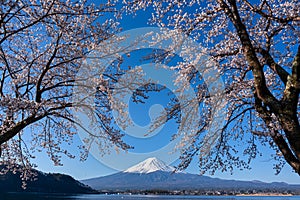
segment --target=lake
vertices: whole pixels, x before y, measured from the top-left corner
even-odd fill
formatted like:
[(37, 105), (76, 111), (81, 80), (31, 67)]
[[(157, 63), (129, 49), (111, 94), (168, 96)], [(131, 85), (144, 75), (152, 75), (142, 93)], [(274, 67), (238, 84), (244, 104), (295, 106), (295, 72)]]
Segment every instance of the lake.
[(233, 196), (180, 196), (172, 195), (174, 196), (164, 195), (84, 195), (64, 196), (44, 194), (25, 194), (15, 193), (13, 194), (0, 194), (0, 200), (45, 200), (43, 199), (50, 200), (300, 200), (300, 196), (281, 196), (257, 197), (245, 196), (241, 197)]

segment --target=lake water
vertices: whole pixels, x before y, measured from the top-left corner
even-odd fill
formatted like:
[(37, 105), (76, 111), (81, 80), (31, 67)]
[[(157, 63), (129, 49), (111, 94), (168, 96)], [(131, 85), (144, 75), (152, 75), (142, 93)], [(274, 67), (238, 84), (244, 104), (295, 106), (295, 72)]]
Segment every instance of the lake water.
[(231, 196), (173, 196), (165, 195), (161, 196), (157, 195), (87, 195), (65, 196), (52, 195), (42, 194), (4, 194), (6, 195), (0, 194), (0, 200), (57, 200), (300, 200), (300, 196), (288, 196), (266, 197), (255, 197), (245, 196), (241, 197)]

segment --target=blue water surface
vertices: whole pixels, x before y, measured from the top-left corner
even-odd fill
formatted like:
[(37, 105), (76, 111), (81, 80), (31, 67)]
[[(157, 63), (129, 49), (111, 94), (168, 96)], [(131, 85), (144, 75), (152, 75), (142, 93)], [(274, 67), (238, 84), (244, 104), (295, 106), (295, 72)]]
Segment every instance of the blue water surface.
[(86, 195), (76, 195), (66, 196), (62, 195), (44, 194), (30, 194), (13, 193), (9, 194), (0, 194), (0, 200), (41, 200), (45, 199), (46, 200), (300, 200), (300, 196), (192, 196), (170, 195), (90, 195), (92, 194)]

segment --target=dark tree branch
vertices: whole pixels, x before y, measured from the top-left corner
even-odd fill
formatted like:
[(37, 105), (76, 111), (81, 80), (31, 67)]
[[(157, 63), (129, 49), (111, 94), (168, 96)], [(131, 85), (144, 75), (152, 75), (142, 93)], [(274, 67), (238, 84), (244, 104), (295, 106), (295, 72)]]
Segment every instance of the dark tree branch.
[(2, 133), (4, 134), (0, 135), (0, 145), (6, 142), (15, 136), (22, 130), (29, 125), (42, 119), (46, 116), (47, 116), (47, 113), (45, 113), (45, 114), (37, 116), (33, 115), (23, 120), (16, 124), (8, 130)]
[(262, 11), (262, 9), (258, 9), (253, 6), (249, 1), (245, 0), (243, 0), (246, 4), (251, 10), (252, 11), (256, 13), (257, 13), (263, 17), (267, 19), (271, 19), (276, 21), (277, 22), (284, 24), (286, 24), (292, 21), (300, 21), (300, 17), (298, 16), (292, 17), (282, 18), (272, 15), (272, 13), (270, 14), (268, 14)]
[(40, 103), (41, 101), (42, 96), (41, 85), (43, 81), (43, 79), (46, 74), (50, 68), (51, 64), (55, 57), (58, 51), (58, 48), (60, 40), (62, 36), (62, 33), (60, 33), (57, 38), (53, 53), (52, 54), (44, 69), (41, 74), (38, 80), (36, 88), (36, 102)]
[(275, 143), (278, 147), (285, 159), (289, 164), (295, 171), (297, 173), (300, 175), (300, 163), (299, 159), (296, 158), (293, 153), (289, 147), (289, 146), (286, 141), (281, 134), (280, 134), (276, 131), (274, 132), (276, 132), (274, 136), (272, 136), (272, 138)]
[(274, 61), (273, 57), (272, 57), (268, 51), (262, 48), (259, 48), (258, 51), (264, 58), (266, 60), (266, 64), (276, 73), (277, 73), (280, 78), (284, 84), (285, 85), (286, 85), (289, 74), (287, 71)]
[(217, 1), (219, 2), (225, 13), (228, 16), (235, 27), (244, 51), (245, 56), (247, 60), (247, 61), (252, 68), (253, 73), (254, 77), (255, 86), (257, 93), (258, 97), (275, 110), (279, 110), (280, 109), (280, 105), (278, 101), (272, 94), (267, 87), (262, 65), (260, 63), (256, 55), (255, 50), (252, 44), (246, 28), (241, 19), (238, 10), (235, 0), (230, 0), (229, 2), (231, 6), (231, 8), (222, 0)]

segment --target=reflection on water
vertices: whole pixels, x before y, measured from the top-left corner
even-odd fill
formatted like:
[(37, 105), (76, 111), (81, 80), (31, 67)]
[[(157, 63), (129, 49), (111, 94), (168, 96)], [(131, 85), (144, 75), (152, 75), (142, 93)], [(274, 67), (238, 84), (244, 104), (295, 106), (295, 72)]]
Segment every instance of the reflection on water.
[(300, 196), (296, 196), (288, 197), (290, 196), (282, 197), (246, 197), (224, 196), (172, 196), (164, 195), (166, 196), (148, 195), (78, 195), (68, 196), (48, 194), (29, 194), (13, 193), (8, 194), (0, 194), (0, 200), (45, 200), (43, 199), (50, 200), (300, 200)]

